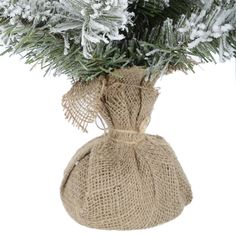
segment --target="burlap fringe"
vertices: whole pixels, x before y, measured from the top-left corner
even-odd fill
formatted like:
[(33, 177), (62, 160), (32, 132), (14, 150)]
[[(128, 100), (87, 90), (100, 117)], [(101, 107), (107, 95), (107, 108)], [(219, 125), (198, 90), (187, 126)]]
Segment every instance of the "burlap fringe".
[(87, 127), (89, 123), (93, 123), (97, 116), (99, 111), (98, 106), (99, 100), (103, 92), (104, 82), (100, 79), (92, 81), (86, 83), (76, 82), (70, 90), (63, 96), (62, 100), (62, 104), (65, 114), (66, 119), (70, 122), (71, 121), (73, 125), (85, 132), (87, 132)]

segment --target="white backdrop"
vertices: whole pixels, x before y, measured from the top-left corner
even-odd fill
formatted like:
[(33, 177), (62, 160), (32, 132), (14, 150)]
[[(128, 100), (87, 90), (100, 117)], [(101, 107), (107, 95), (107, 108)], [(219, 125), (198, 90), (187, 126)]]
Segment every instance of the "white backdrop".
[(129, 236), (146, 234), (163, 236), (182, 235), (180, 236), (219, 235), (236, 236), (236, 208), (236, 85), (234, 61), (216, 65), (209, 64), (197, 69), (196, 73), (187, 75), (179, 72), (165, 77), (156, 84), (161, 87), (161, 92), (153, 112), (152, 120), (146, 132), (163, 136), (173, 147), (183, 168), (191, 183), (194, 197), (193, 202), (187, 206), (181, 215), (173, 221), (150, 229), (134, 231), (106, 231), (87, 228), (76, 223), (70, 218), (63, 208), (59, 194), (59, 188), (64, 169), (75, 151), (83, 144), (102, 133), (95, 125), (90, 125), (88, 134), (83, 134), (65, 120), (61, 105), (61, 97), (71, 86), (69, 81), (64, 76), (58, 77), (49, 76), (43, 79), (43, 71), (37, 68), (30, 72), (30, 65), (25, 65), (15, 56), (10, 58), (6, 56), (0, 58), (1, 77), (0, 84), (0, 236), (11, 236), (22, 235), (27, 236), (58, 235), (62, 236), (95, 235), (122, 235)]

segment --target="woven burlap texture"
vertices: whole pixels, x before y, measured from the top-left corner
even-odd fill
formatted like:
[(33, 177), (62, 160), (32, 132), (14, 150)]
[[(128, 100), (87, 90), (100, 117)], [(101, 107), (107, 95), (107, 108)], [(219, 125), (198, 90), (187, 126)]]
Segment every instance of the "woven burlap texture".
[[(95, 228), (124, 230), (139, 229), (155, 226), (171, 220), (179, 215), (185, 206), (191, 202), (192, 198), (191, 188), (173, 150), (163, 137), (156, 135), (149, 135), (144, 132), (158, 94), (158, 90), (154, 89), (152, 82), (146, 82), (146, 70), (135, 66), (134, 68), (117, 70), (112, 74), (99, 78), (90, 88), (94, 86), (97, 91), (96, 99), (88, 106), (92, 114), (99, 113), (106, 122), (108, 129), (105, 134), (89, 142), (77, 151), (66, 168), (61, 186), (61, 198), (66, 209), (70, 216), (80, 224)], [(66, 109), (71, 109), (68, 100), (72, 95), (71, 90), (64, 98), (64, 104), (68, 104)], [(76, 123), (76, 119), (80, 123), (76, 126), (81, 127), (81, 119), (84, 123), (83, 116), (78, 118), (72, 117)], [(72, 112), (67, 110), (67, 116)], [(89, 113), (85, 108), (84, 114)], [(76, 87), (71, 89), (76, 92)], [(75, 85), (81, 89), (79, 84)]]

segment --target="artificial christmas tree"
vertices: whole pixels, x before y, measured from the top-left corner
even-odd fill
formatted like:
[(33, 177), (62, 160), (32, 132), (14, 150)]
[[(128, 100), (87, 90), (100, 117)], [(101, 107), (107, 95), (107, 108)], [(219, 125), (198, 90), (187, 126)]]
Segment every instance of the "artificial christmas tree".
[(78, 150), (66, 168), (61, 187), (61, 198), (68, 213), (79, 223), (92, 227), (108, 229), (136, 229), (149, 227), (163, 223), (175, 218), (192, 199), (191, 188), (173, 150), (163, 137), (144, 134), (148, 124), (155, 101), (160, 93), (154, 87), (156, 81), (165, 74), (179, 70), (183, 71), (194, 70), (194, 66), (200, 63), (215, 61), (214, 54), (219, 54), (221, 62), (236, 56), (236, 3), (232, 0), (213, 0), (209, 1), (201, 0), (147, 0), (65, 0), (54, 1), (36, 0), (32, 1), (26, 0), (0, 0), (0, 27), (2, 41), (5, 47), (3, 54), (9, 52), (22, 55), (28, 63), (36, 65), (40, 63), (42, 68), (46, 68), (46, 73), (53, 70), (55, 75), (66, 74), (72, 81), (72, 88), (63, 98), (62, 102), (66, 117), (77, 127), (86, 132), (88, 125), (98, 117), (105, 121), (104, 135), (93, 140)]

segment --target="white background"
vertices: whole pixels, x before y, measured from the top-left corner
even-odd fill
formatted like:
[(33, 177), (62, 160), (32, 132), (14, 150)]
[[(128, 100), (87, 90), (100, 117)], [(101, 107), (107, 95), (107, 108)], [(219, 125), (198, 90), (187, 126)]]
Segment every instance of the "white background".
[(193, 201), (178, 218), (168, 223), (150, 229), (134, 231), (106, 231), (87, 228), (76, 223), (69, 217), (62, 205), (59, 194), (59, 188), (64, 169), (72, 156), (81, 145), (102, 133), (95, 125), (90, 125), (88, 134), (83, 134), (65, 120), (61, 104), (61, 96), (70, 89), (70, 82), (64, 76), (58, 77), (49, 76), (43, 79), (43, 71), (37, 68), (30, 72), (30, 65), (25, 65), (15, 56), (10, 58), (6, 56), (0, 58), (1, 77), (0, 82), (0, 236), (14, 236), (19, 235), (30, 236), (55, 235), (59, 236), (98, 235), (141, 235), (145, 234), (163, 236), (181, 235), (182, 236), (219, 235), (236, 236), (236, 93), (235, 62), (231, 61), (224, 64), (212, 65), (205, 65), (197, 69), (196, 74), (185, 75), (179, 72), (163, 78), (157, 85), (161, 87), (161, 92), (153, 112), (152, 120), (147, 131), (153, 134), (158, 134), (164, 137), (173, 147), (181, 164), (191, 183), (194, 197)]

